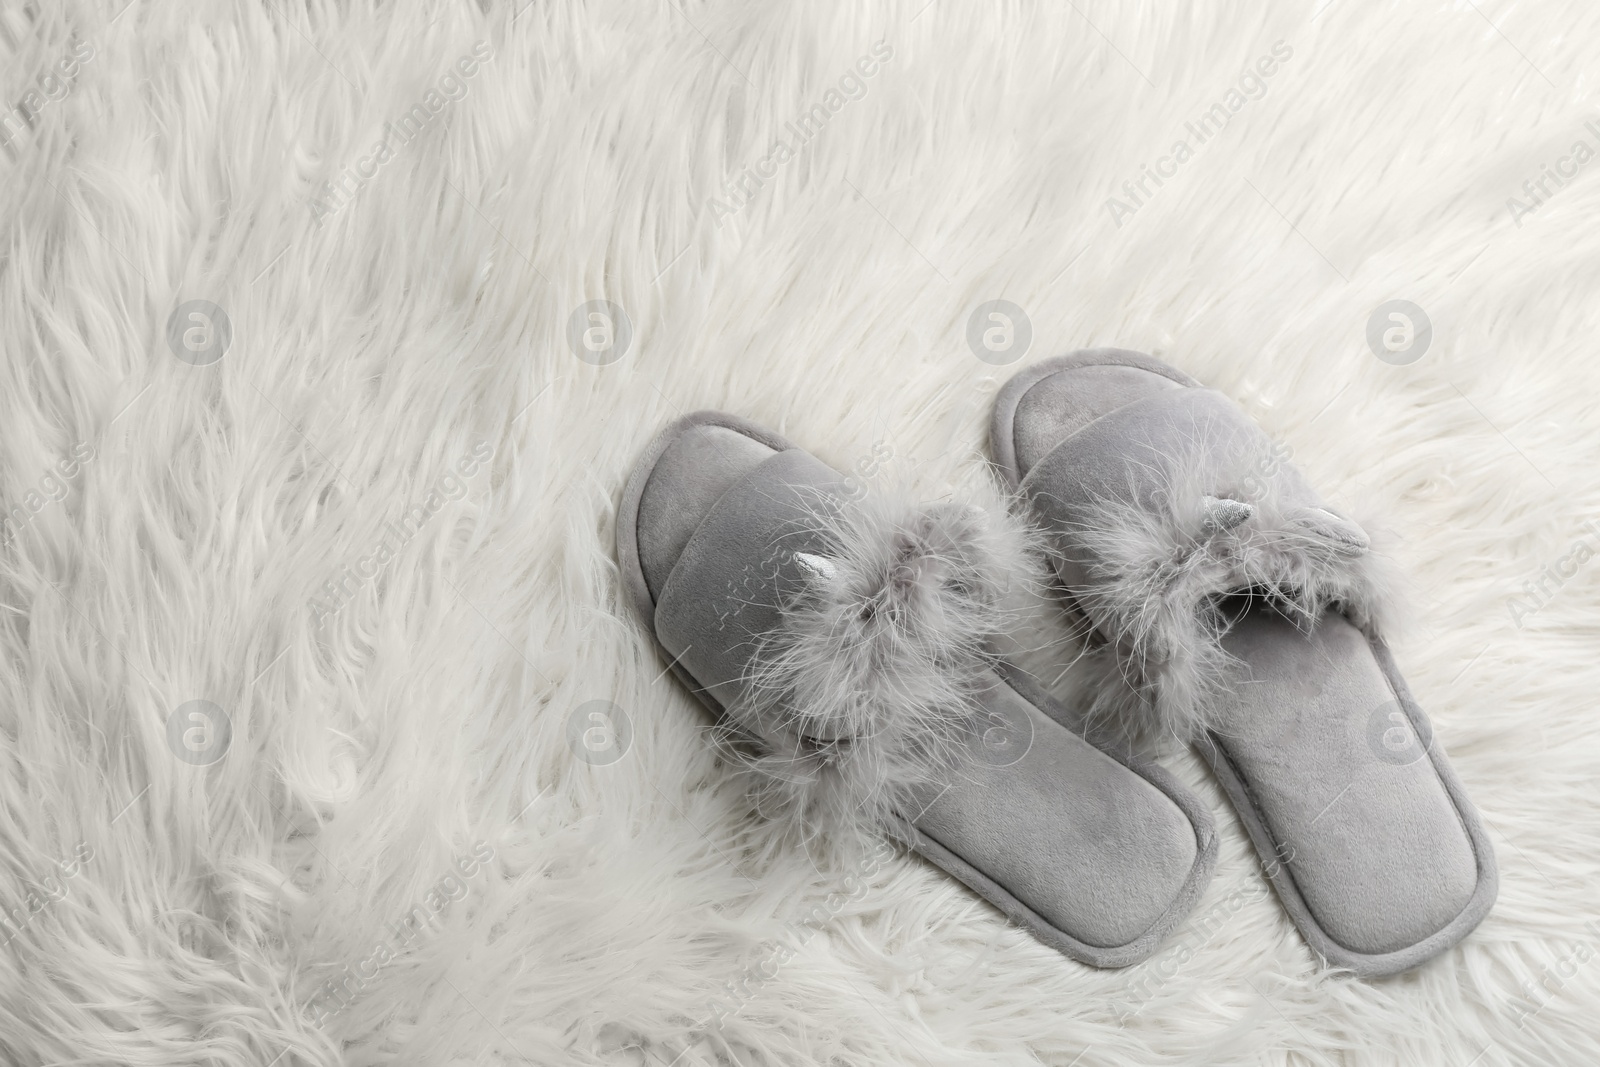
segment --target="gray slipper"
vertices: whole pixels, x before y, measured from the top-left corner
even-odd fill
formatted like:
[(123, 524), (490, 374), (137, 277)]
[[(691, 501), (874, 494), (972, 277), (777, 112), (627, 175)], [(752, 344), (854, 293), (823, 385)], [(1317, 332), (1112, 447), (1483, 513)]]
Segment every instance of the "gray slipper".
[(1154, 358), (1109, 347), (1044, 361), (1016, 375), (998, 394), (991, 426), (992, 458), (1047, 531), (1063, 595), (1087, 630), (1107, 684), (1091, 715), (1140, 739), (1169, 732), (1196, 743), (1236, 807), (1289, 914), (1310, 946), (1329, 963), (1368, 977), (1412, 968), (1459, 942), (1486, 916), (1497, 893), (1496, 866), (1483, 826), (1384, 644), (1393, 586), (1361, 527), (1324, 505), (1274, 443), (1228, 398)]
[(627, 597), (675, 673), (714, 713), (724, 752), (753, 786), (758, 807), (809, 833), (869, 829), (886, 833), (959, 880), (1045, 943), (1091, 966), (1121, 967), (1143, 960), (1191, 909), (1213, 871), (1216, 847), (1211, 817), (1203, 804), (1160, 767), (1118, 751), (1098, 748), (1061, 724), (1066, 712), (989, 649), (1005, 620), (1006, 585), (1024, 550), (1004, 512), (945, 503), (914, 508), (877, 489), (867, 499), (838, 472), (771, 432), (732, 415), (702, 411), (669, 425), (644, 452), (623, 493), (616, 524), (618, 562)]

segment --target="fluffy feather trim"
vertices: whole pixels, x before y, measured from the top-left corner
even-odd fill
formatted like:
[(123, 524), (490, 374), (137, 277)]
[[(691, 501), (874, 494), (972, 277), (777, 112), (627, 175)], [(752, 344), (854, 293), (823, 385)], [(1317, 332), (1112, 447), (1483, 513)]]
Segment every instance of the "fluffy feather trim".
[(1371, 550), (1368, 536), (1358, 524), (1318, 503), (1291, 467), (1275, 479), (1222, 480), (1222, 490), (1201, 449), (1196, 456), (1172, 476), (1167, 489), (1139, 504), (1135, 492), (1127, 499), (1101, 500), (1070, 538), (1075, 556), (1086, 561), (1087, 583), (1070, 591), (1097, 637), (1092, 667), (1100, 672), (1099, 692), (1087, 715), (1089, 727), (1139, 744), (1168, 734), (1189, 740), (1211, 724), (1223, 699), (1230, 658), (1221, 641), (1244, 602), (1263, 599), (1306, 631), (1328, 610), (1338, 610), (1370, 636), (1381, 637), (1396, 615), (1398, 577), (1386, 557)]
[(982, 687), (990, 683), (994, 639), (1006, 630), (1016, 596), (1036, 573), (1028, 532), (1003, 507), (939, 503), (915, 507), (877, 493), (865, 500), (826, 510), (817, 518), (818, 547), (791, 556), (803, 576), (798, 589), (784, 597), (779, 626), (762, 637), (746, 681), (747, 702), (730, 710), (729, 746), (762, 813), (811, 835), (820, 830), (874, 822), (918, 785), (939, 780), (965, 759)]

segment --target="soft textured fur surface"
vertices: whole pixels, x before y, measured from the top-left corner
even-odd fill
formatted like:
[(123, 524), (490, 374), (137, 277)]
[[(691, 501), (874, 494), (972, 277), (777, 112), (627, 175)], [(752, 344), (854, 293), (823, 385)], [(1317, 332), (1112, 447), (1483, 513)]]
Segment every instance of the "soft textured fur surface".
[[(1600, 1060), (1600, 855), (1597, 492), (1600, 165), (1592, 161), (1514, 220), (1506, 203), (1585, 138), (1600, 9), (1588, 4), (1185, 3), (533, 3), (66, 3), (3, 7), (3, 101), (38, 103), (0, 150), (0, 495), (15, 517), (0, 562), (0, 900), (14, 924), (0, 953), (0, 1062), (32, 1065), (639, 1064), (1175, 1065), (1587, 1064)], [(844, 871), (777, 847), (708, 741), (709, 715), (669, 673), (619, 599), (612, 522), (622, 482), (654, 432), (680, 413), (713, 406), (768, 424), (868, 485), (904, 474), (919, 499), (951, 499), (986, 482), (984, 430), (996, 385), (1026, 361), (1099, 343), (1152, 352), (1238, 400), (1341, 511), (1385, 516), (1396, 560), (1418, 584), (1417, 626), (1392, 635), (1396, 657), (1490, 829), (1503, 877), (1496, 909), (1467, 942), (1412, 974), (1368, 983), (1321, 972), (1281, 911), (1218, 787), (1188, 751), (1164, 759), (1218, 814), (1218, 873), (1191, 918), (1152, 960), (1124, 972), (1094, 971), (1042, 946), (937, 869), (897, 851)], [(1105, 207), (1280, 39), (1292, 51), (1259, 92), (1118, 226)], [(481, 40), (492, 52), (454, 102), (359, 188), (345, 174)], [(1431, 348), (1408, 367), (1377, 361), (1365, 340), (1372, 310), (1391, 298), (1416, 301), (1433, 319)], [(1033, 341), (1022, 363), (983, 363), (966, 344), (973, 308), (1002, 297), (1027, 309)], [(208, 367), (174, 358), (166, 324), (187, 299), (225, 307), (232, 347)], [(598, 298), (624, 306), (634, 329), (625, 358), (601, 367), (574, 357), (567, 325)], [(231, 745), (210, 767), (178, 759), (166, 723), (188, 700), (211, 700), (231, 720)], [(787, 163), (760, 161), (866, 55), (873, 75)], [(1041, 633), (1029, 665), (1073, 707), (1084, 703), (1078, 648)], [(771, 175), (734, 215), (717, 211), (748, 166)]]
[(948, 502), (915, 504), (897, 492), (879, 491), (814, 509), (814, 550), (794, 553), (802, 576), (799, 586), (784, 592), (780, 626), (757, 637), (747, 684), (748, 702), (729, 709), (732, 761), (745, 770), (760, 812), (826, 847), (832, 838), (876, 825), (919, 785), (935, 783), (958, 771), (974, 738), (980, 690), (994, 682), (989, 674), (1000, 639), (1015, 628), (1019, 615), (1008, 607), (1037, 571), (1037, 548), (1004, 505)]
[[(1297, 470), (1277, 461), (1268, 474), (1252, 449), (1220, 449), (1198, 438), (1185, 453), (1148, 457), (1135, 464), (1125, 492), (1099, 499), (1071, 529), (1056, 531), (1058, 549), (1083, 562), (1087, 583), (1071, 590), (1072, 600), (1096, 629), (1094, 656), (1112, 660), (1095, 666), (1104, 680), (1085, 718), (1091, 729), (1140, 745), (1168, 737), (1189, 741), (1227, 711), (1229, 660), (1221, 640), (1243, 599), (1260, 599), (1307, 631), (1330, 608), (1337, 609), (1370, 636), (1381, 639), (1398, 611), (1399, 577), (1389, 556), (1371, 550), (1371, 539), (1358, 524), (1313, 500)], [(1126, 448), (1142, 457), (1143, 443), (1132, 439)]]

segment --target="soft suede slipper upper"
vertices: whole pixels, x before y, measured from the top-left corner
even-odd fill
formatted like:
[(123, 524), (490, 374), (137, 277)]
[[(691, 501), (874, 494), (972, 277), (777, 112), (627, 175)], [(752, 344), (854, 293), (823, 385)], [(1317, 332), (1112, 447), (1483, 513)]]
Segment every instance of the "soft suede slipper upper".
[(617, 522), (618, 559), (629, 599), (678, 677), (712, 710), (734, 766), (749, 779), (761, 813), (813, 832), (850, 833), (866, 826), (888, 833), (971, 888), (1045, 943), (1095, 966), (1124, 966), (1145, 958), (1191, 908), (1211, 873), (1216, 847), (1209, 816), (1193, 796), (1155, 765), (1092, 745), (1062, 724), (1065, 712), (988, 649), (1005, 620), (1001, 596), (1020, 550), (1001, 513), (945, 503), (916, 508), (881, 491), (855, 501), (843, 476), (777, 435), (736, 417), (704, 411), (671, 424), (647, 449), (624, 491)]
[(1384, 644), (1390, 583), (1362, 528), (1324, 504), (1278, 448), (1232, 401), (1162, 362), (1124, 350), (1101, 349), (1041, 362), (1011, 379), (998, 396), (991, 432), (995, 462), (1052, 535), (1052, 558), (1072, 607), (1091, 629), (1106, 686), (1095, 712), (1136, 736), (1170, 732), (1196, 743), (1236, 806), (1290, 915), (1314, 950), (1329, 962), (1364, 975), (1389, 974), (1415, 966), (1461, 940), (1489, 912), (1497, 887), (1493, 855), (1482, 825)]

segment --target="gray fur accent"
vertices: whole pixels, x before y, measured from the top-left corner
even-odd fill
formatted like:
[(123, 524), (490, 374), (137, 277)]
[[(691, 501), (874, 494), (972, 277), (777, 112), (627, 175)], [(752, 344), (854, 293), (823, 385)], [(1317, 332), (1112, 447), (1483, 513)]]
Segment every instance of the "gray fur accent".
[(778, 625), (758, 638), (743, 685), (744, 696), (728, 708), (727, 748), (763, 814), (793, 823), (805, 833), (851, 821), (879, 822), (917, 786), (944, 779), (966, 759), (974, 722), (981, 710), (978, 696), (997, 660), (992, 644), (1010, 626), (1012, 596), (1036, 567), (1027, 532), (1004, 509), (942, 503), (914, 506), (890, 495), (876, 494), (862, 501), (818, 511), (806, 551), (794, 554), (804, 581), (784, 596)]
[(1079, 607), (1109, 641), (1097, 654), (1113, 657), (1122, 684), (1104, 688), (1088, 712), (1090, 726), (1098, 731), (1119, 722), (1130, 740), (1146, 740), (1153, 734), (1172, 734), (1189, 741), (1209, 726), (1221, 702), (1229, 657), (1221, 645), (1230, 619), (1223, 598), (1236, 594), (1266, 599), (1306, 631), (1332, 606), (1371, 636), (1380, 637), (1395, 609), (1398, 580), (1386, 557), (1370, 551), (1367, 536), (1356, 524), (1321, 507), (1310, 508), (1283, 499), (1275, 478), (1244, 514), (1229, 508), (1223, 523), (1205, 488), (1212, 483), (1212, 457), (1200, 451), (1173, 460), (1165, 493), (1148, 502), (1126, 497), (1101, 497), (1071, 536), (1073, 553), (1088, 560), (1086, 583), (1072, 590)]

